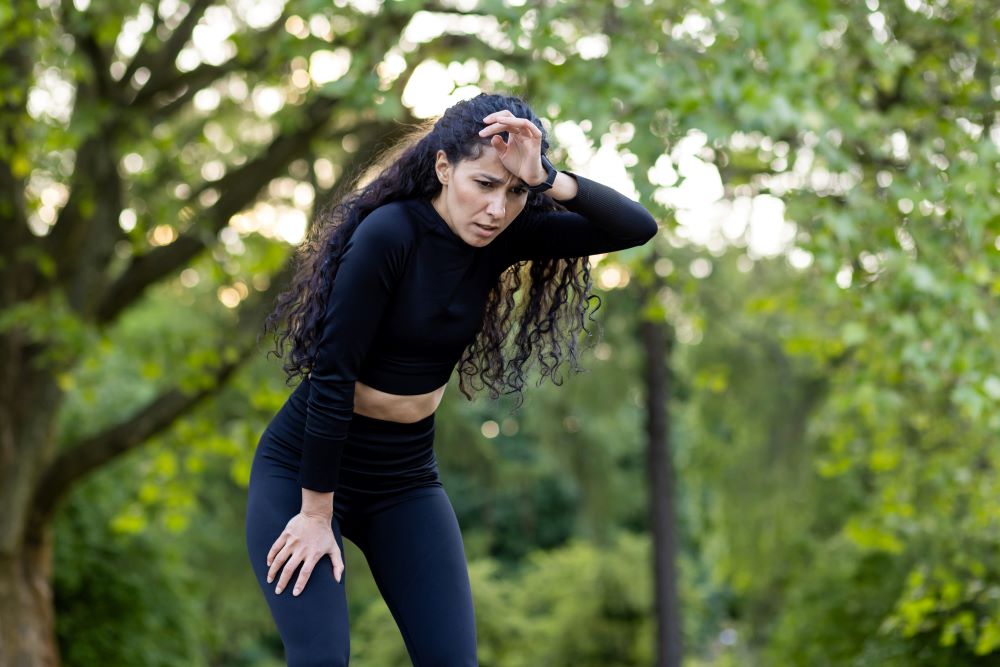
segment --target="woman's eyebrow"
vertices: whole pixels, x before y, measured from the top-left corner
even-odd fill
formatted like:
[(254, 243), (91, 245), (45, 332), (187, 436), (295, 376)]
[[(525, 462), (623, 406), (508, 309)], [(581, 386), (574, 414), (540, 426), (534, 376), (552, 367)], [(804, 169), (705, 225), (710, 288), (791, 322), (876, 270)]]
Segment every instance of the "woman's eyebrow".
[[(475, 175), (484, 179), (494, 184), (501, 184), (505, 182), (505, 179), (500, 179), (484, 172), (480, 172)], [(519, 178), (516, 179), (520, 186), (527, 186), (526, 182)]]

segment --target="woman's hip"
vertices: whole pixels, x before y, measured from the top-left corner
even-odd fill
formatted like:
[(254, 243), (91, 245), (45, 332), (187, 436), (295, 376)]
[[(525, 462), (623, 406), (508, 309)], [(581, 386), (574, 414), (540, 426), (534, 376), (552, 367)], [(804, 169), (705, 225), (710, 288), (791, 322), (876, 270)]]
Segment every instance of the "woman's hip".
[[(396, 494), (422, 487), (440, 486), (438, 466), (433, 448), (434, 436), (434, 414), (414, 423), (392, 422), (354, 413), (340, 463), (339, 483), (335, 493), (334, 509), (364, 511), (366, 505), (383, 502)], [(262, 435), (257, 445), (250, 477), (250, 485), (282, 483), (296, 486), (302, 455), (300, 444), (287, 435), (287, 429), (273, 429), (270, 425)]]

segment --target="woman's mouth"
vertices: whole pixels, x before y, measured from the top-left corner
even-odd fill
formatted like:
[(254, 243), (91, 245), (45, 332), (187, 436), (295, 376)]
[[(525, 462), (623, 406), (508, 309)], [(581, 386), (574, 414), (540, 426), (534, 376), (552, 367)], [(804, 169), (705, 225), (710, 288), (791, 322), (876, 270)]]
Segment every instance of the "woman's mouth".
[(481, 225), (477, 223), (473, 223), (473, 225), (480, 234), (484, 236), (491, 236), (496, 233), (499, 227), (492, 227)]

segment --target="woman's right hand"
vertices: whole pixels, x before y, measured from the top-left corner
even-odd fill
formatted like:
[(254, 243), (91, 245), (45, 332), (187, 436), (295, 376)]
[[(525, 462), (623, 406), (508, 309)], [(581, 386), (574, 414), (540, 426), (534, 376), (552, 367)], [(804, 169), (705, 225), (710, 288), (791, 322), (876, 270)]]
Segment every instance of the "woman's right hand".
[(329, 555), (333, 565), (333, 576), (339, 584), (344, 568), (343, 559), (331, 526), (331, 518), (318, 515), (299, 513), (290, 519), (285, 528), (274, 543), (267, 555), (267, 562), (269, 569), (266, 582), (271, 583), (280, 569), (281, 573), (275, 592), (279, 594), (286, 588), (291, 577), (301, 562), (303, 566), (296, 580), (293, 595), (298, 596), (304, 588), (317, 562), (325, 555)]

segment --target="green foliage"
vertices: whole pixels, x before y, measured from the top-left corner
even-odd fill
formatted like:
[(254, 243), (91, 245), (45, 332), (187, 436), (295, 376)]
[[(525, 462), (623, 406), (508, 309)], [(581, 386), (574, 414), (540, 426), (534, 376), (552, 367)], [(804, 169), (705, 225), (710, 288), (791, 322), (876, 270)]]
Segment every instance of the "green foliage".
[[(553, 550), (533, 552), (520, 569), (512, 570), (486, 558), (470, 562), (470, 576), (475, 597), (481, 666), (488, 667), (515, 667), (546, 664), (601, 665), (647, 665), (651, 659), (650, 572), (648, 568), (648, 539), (621, 533), (604, 548), (578, 541)], [(406, 664), (407, 658), (401, 642), (386, 639), (399, 633), (383, 602), (377, 599), (365, 610), (352, 631), (352, 662), (365, 667)]]
[(129, 525), (109, 526), (106, 512), (123, 496), (121, 487), (108, 479), (79, 492), (62, 512), (56, 527), (58, 536), (54, 566), (57, 616), (57, 631), (64, 664), (74, 666), (105, 664), (139, 664), (159, 667), (209, 664), (200, 657), (198, 582), (196, 574), (183, 560), (184, 553), (157, 531), (131, 529)]
[(246, 559), (243, 534), (244, 488), (229, 482), (228, 457), (202, 453), (202, 467), (177, 469), (167, 451), (154, 445), (148, 452), (115, 463), (84, 484), (61, 512), (56, 526), (55, 583), (58, 633), (64, 664), (75, 666), (109, 664), (181, 667), (216, 664), (273, 667), (281, 646)]
[[(24, 336), (27, 342), (34, 343), (41, 352), (33, 362), (35, 372), (57, 372), (62, 387), (73, 384), (72, 376), (65, 372), (87, 347), (93, 344), (96, 337), (92, 328), (68, 307), (63, 294), (48, 294), (41, 298), (22, 302), (0, 312), (0, 333)], [(46, 257), (38, 260), (45, 267)]]

